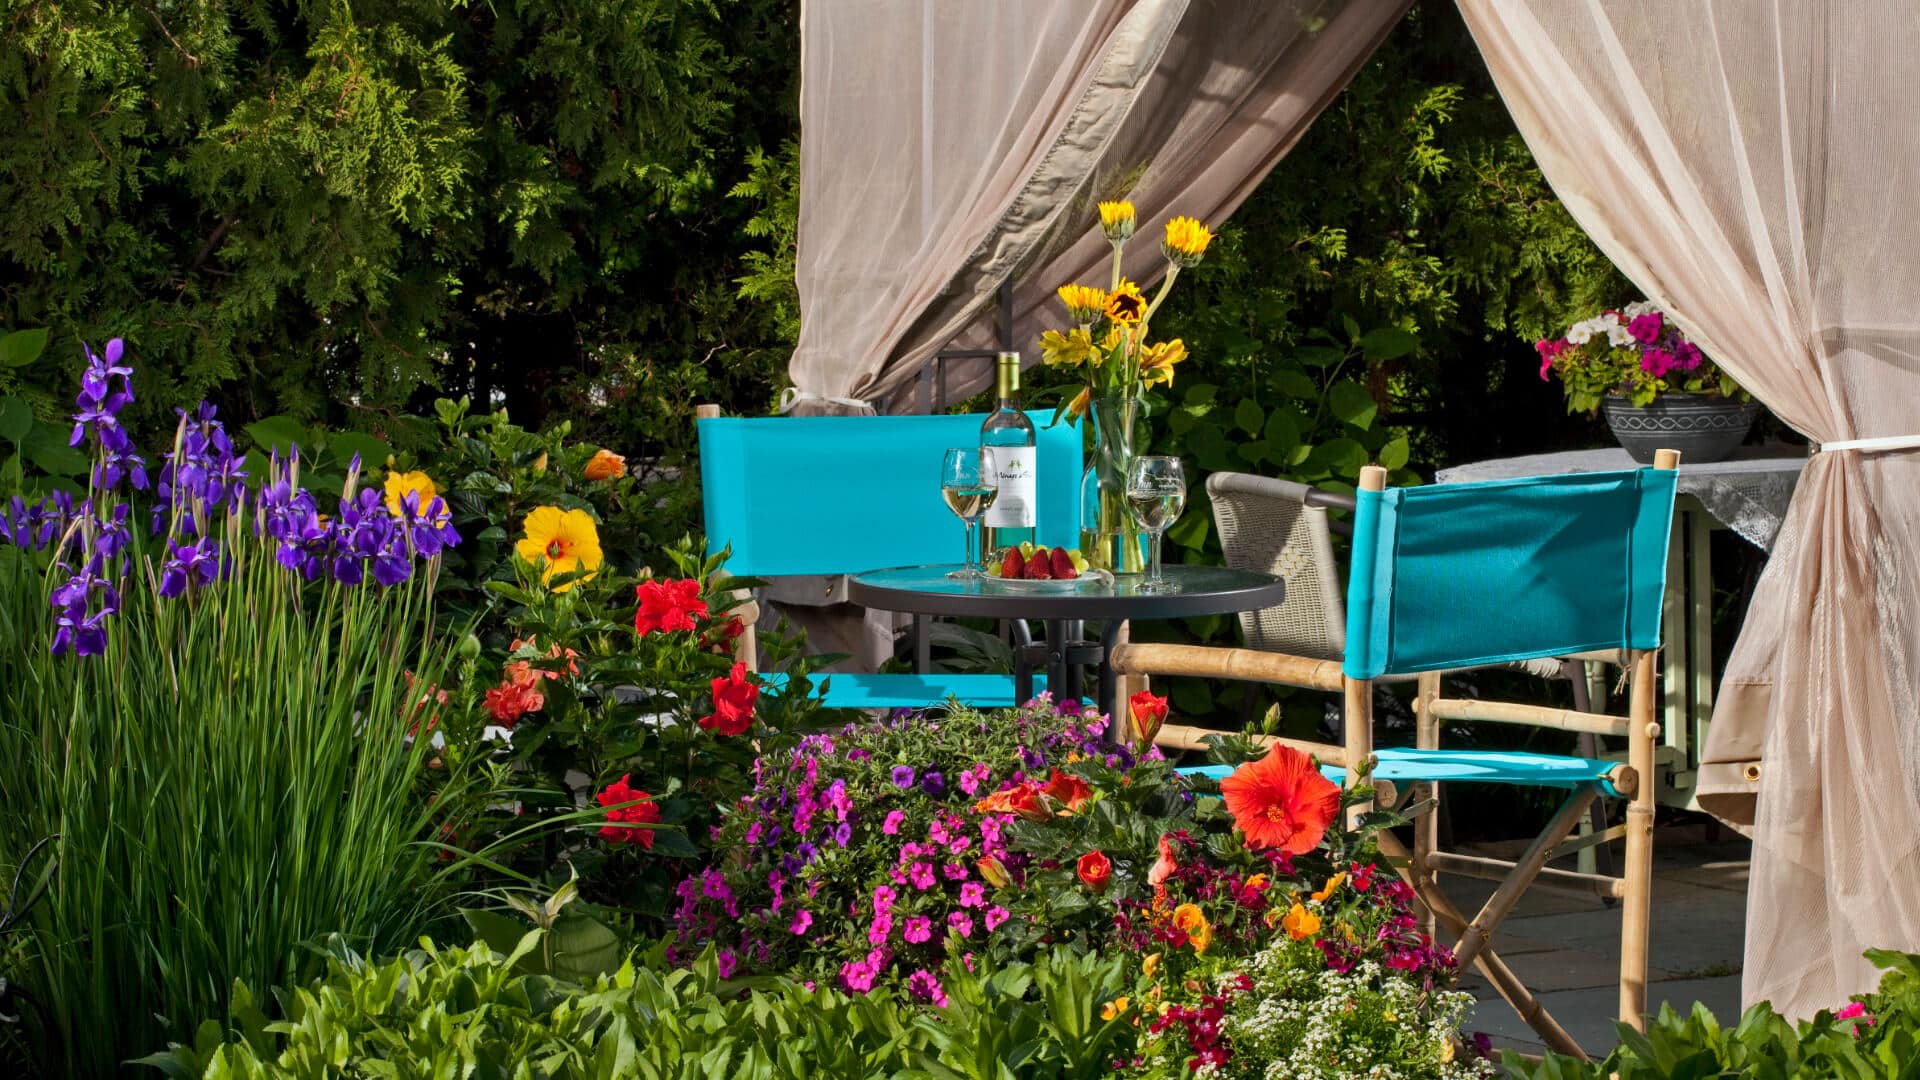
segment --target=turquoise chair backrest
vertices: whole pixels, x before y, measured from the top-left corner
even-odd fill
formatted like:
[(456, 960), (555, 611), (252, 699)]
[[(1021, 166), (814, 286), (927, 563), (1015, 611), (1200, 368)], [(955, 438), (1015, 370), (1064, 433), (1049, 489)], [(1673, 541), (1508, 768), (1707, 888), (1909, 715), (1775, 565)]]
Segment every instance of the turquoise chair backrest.
[[(729, 573), (753, 577), (852, 573), (886, 567), (961, 562), (964, 550), (963, 524), (946, 507), (938, 486), (945, 449), (977, 445), (984, 414), (960, 415), (736, 418), (697, 420), (705, 526), (711, 551), (730, 544)], [(1029, 412), (1038, 432), (1038, 542), (1051, 546), (1079, 546), (1079, 492), (1083, 469), (1081, 428), (1064, 423), (1051, 427), (1053, 411)]]
[(1644, 469), (1358, 492), (1343, 671), (1357, 680), (1594, 650), (1658, 648), (1676, 471)]

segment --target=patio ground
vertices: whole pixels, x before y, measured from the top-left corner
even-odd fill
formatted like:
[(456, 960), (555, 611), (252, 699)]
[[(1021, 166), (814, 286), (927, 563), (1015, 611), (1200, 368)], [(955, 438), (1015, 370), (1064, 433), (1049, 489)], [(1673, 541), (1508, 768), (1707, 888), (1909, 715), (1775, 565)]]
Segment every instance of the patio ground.
[[(1741, 836), (1724, 830), (1710, 842), (1704, 824), (1662, 826), (1656, 833), (1648, 1003), (1650, 1013), (1666, 1002), (1683, 1011), (1700, 1000), (1725, 1024), (1738, 1018), (1750, 845)], [(1616, 1045), (1619, 912), (1597, 900), (1532, 889), (1494, 937), (1495, 948), (1584, 1049), (1598, 1057)], [(1481, 1001), (1464, 1029), (1485, 1031), (1498, 1045), (1537, 1054), (1544, 1050), (1536, 1035), (1476, 972), (1469, 972), (1462, 982)], [(1448, 877), (1442, 880), (1461, 907), (1471, 914), (1492, 890), (1494, 884)], [(1495, 848), (1470, 849), (1489, 854), (1512, 854)]]

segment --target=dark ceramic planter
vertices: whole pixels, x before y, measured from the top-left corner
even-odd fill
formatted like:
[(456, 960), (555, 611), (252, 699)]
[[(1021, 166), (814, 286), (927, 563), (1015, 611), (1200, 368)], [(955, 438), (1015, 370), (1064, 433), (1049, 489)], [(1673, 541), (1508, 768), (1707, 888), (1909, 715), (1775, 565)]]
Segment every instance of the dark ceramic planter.
[(1643, 408), (1631, 405), (1624, 397), (1610, 396), (1603, 401), (1604, 414), (1616, 439), (1637, 463), (1652, 464), (1657, 449), (1668, 448), (1680, 451), (1682, 463), (1716, 462), (1726, 459), (1742, 442), (1757, 415), (1759, 404), (1693, 394), (1665, 393)]

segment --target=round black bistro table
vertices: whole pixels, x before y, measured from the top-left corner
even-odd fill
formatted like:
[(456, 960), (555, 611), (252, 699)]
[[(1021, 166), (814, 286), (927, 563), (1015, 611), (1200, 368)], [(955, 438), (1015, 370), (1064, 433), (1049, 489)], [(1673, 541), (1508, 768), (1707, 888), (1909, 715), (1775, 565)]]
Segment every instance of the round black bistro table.
[[(1285, 582), (1271, 574), (1214, 566), (1171, 565), (1163, 567), (1164, 591), (1141, 592), (1145, 577), (1122, 577), (1108, 583), (1089, 582), (1070, 590), (1040, 591), (992, 578), (977, 582), (955, 581), (946, 576), (957, 564), (885, 569), (856, 574), (848, 582), (848, 600), (865, 607), (914, 614), (1011, 620), (1024, 635), (1024, 620), (1043, 620), (1049, 628), (1044, 644), (1030, 644), (1022, 637), (1016, 665), (1016, 694), (1022, 701), (1032, 698), (1034, 660), (1045, 663), (1051, 688), (1061, 697), (1079, 697), (1079, 666), (1090, 663), (1099, 665), (1097, 702), (1103, 712), (1114, 716), (1117, 679), (1105, 647), (1121, 622), (1234, 613), (1275, 606), (1285, 598)], [(1099, 640), (1087, 640), (1083, 628), (1088, 621), (1105, 624)]]

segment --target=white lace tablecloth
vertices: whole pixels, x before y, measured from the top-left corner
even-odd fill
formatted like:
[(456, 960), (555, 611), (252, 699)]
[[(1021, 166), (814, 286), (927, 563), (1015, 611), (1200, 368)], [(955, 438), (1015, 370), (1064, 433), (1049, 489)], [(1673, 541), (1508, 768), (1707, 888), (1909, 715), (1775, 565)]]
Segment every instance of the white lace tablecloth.
[[(1806, 460), (1806, 448), (1791, 446), (1743, 447), (1734, 456), (1721, 462), (1679, 465), (1678, 492), (1696, 497), (1713, 517), (1762, 550), (1770, 550)], [(1438, 482), (1449, 483), (1628, 469), (1638, 467), (1624, 449), (1614, 448), (1560, 452), (1477, 462), (1441, 470), (1435, 475)]]

